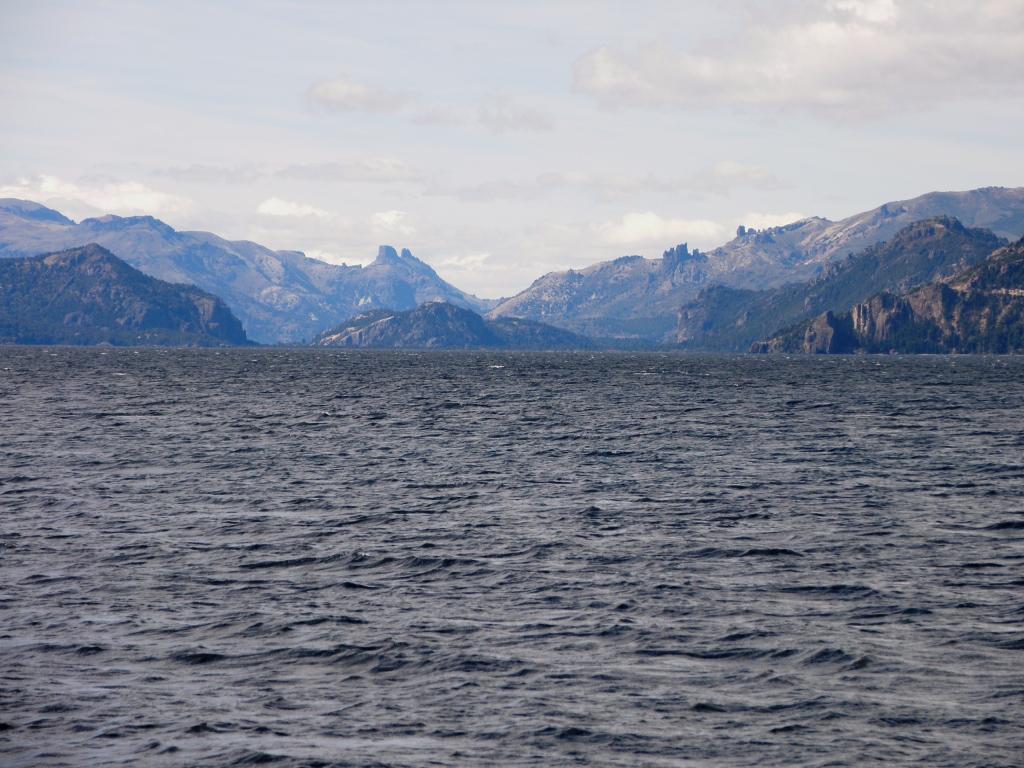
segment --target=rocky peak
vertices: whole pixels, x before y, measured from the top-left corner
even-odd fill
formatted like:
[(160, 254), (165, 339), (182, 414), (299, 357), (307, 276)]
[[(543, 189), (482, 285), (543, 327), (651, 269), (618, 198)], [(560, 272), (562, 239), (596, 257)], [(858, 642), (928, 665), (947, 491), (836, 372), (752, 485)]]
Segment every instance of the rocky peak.
[(402, 262), (395, 248), (390, 245), (379, 245), (378, 254), (375, 262), (381, 264), (397, 264)]
[(674, 269), (678, 266), (689, 261), (707, 261), (707, 256), (695, 248), (692, 252), (688, 249), (688, 243), (683, 243), (664, 251), (662, 258), (664, 268), (668, 270)]

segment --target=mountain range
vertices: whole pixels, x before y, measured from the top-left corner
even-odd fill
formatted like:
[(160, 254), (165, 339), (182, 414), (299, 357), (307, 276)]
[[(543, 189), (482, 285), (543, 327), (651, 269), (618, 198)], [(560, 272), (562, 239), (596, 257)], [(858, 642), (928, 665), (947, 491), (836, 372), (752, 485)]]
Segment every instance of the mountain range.
[(407, 311), (376, 310), (356, 316), (348, 321), (319, 335), (312, 343), (316, 346), (335, 347), (425, 349), (520, 349), (547, 350), (588, 349), (594, 345), (590, 340), (571, 332), (538, 322), (514, 318), (487, 320), (470, 310), (445, 302), (431, 302)]
[(0, 198), (0, 257), (27, 257), (91, 243), (99, 244), (146, 274), (173, 283), (191, 283), (222, 298), (240, 318), (251, 338), (264, 343), (303, 343), (324, 328), (362, 311), (378, 307), (410, 309), (425, 301), (442, 300), (480, 311), (491, 305), (458, 289), (441, 279), (431, 267), (406, 251), (382, 245), (375, 261), (365, 267), (336, 265), (310, 258), (297, 251), (274, 251), (250, 241), (230, 241), (210, 233), (178, 231), (152, 216), (119, 217), (110, 215), (74, 222), (58, 212), (33, 202)]
[[(438, 302), (482, 315), (489, 324), (530, 321), (595, 339), (598, 346), (679, 346), (689, 349), (743, 350), (756, 340), (827, 311), (840, 312), (882, 291), (897, 294), (980, 262), (997, 247), (1024, 234), (1024, 188), (989, 187), (965, 192), (936, 192), (882, 206), (835, 222), (817, 216), (760, 230), (739, 226), (735, 239), (706, 253), (682, 244), (666, 250), (660, 259), (626, 256), (580, 269), (546, 274), (517, 295), (501, 300), (479, 299), (444, 281), (431, 267), (407, 251), (381, 245), (376, 260), (366, 266), (333, 265), (294, 251), (275, 251), (253, 242), (228, 240), (207, 232), (179, 231), (152, 216), (102, 216), (77, 222), (36, 202), (0, 199), (0, 257), (18, 259), (96, 243), (147, 275), (173, 284), (190, 284), (221, 299), (241, 321), (250, 338), (267, 343), (302, 343), (354, 317), (373, 317), (376, 309), (396, 316), (427, 303)], [(480, 340), (469, 334), (466, 344), (477, 345)]]
[(239, 320), (219, 298), (190, 285), (175, 285), (144, 275), (97, 244), (24, 259), (0, 259), (0, 343), (89, 345), (103, 343), (114, 345), (157, 346), (236, 346), (250, 344)]
[(997, 250), (981, 263), (946, 279), (936, 280), (905, 293), (883, 292), (854, 305), (844, 312), (826, 312), (811, 320), (800, 323), (752, 347), (753, 352), (794, 352), (828, 354), (860, 352), (879, 353), (1024, 353), (1024, 242), (1023, 238), (1016, 243)]
[(932, 280), (952, 275), (966, 267), (979, 263), (1007, 241), (984, 229), (966, 227), (954, 217), (941, 216), (906, 225), (890, 239), (870, 246), (859, 253), (830, 263), (818, 278), (805, 282), (792, 283), (766, 290), (755, 290), (717, 285), (704, 289), (695, 300), (684, 305), (679, 312), (676, 342), (685, 349), (719, 351), (747, 351), (752, 343), (779, 329), (830, 310), (842, 310), (881, 291), (902, 292)]
[(909, 223), (937, 216), (954, 216), (967, 227), (983, 227), (1008, 240), (1024, 235), (1024, 188), (991, 187), (964, 192), (935, 192), (904, 201), (892, 202), (838, 221), (813, 216), (782, 226), (758, 230), (740, 226), (733, 241), (706, 253), (690, 253), (685, 245), (666, 251), (661, 260), (630, 256), (576, 270), (551, 273), (540, 278), (524, 291), (496, 305), (489, 317), (520, 316), (600, 337), (633, 338), (649, 343), (667, 342), (677, 335), (676, 318), (681, 305), (692, 303), (706, 286), (717, 285), (743, 289), (762, 289), (810, 280), (822, 274), (830, 263), (889, 238)]

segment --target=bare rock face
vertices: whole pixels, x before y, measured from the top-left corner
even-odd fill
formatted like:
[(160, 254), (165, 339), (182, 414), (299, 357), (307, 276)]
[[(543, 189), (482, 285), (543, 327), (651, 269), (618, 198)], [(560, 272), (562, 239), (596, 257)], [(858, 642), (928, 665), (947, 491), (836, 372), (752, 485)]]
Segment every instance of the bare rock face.
[(828, 312), (813, 320), (806, 331), (802, 351), (809, 354), (839, 354), (853, 351), (856, 339), (852, 336), (849, 322), (847, 318), (838, 318), (833, 312)]
[(948, 353), (1024, 353), (1024, 243), (1023, 239), (1016, 244), (997, 250), (984, 262), (943, 281), (934, 281), (902, 295), (882, 293), (855, 305), (846, 313), (825, 313), (802, 325), (795, 326), (752, 346), (751, 352), (796, 352), (832, 354), (853, 352)]

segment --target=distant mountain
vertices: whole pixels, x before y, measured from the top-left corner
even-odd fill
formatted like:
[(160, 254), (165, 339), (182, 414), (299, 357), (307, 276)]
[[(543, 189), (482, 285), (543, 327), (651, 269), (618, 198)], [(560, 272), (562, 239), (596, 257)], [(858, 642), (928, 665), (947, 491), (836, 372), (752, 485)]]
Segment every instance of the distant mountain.
[(549, 350), (562, 349), (584, 349), (594, 346), (590, 340), (570, 332), (537, 322), (515, 319), (486, 320), (476, 313), (446, 302), (430, 302), (408, 311), (376, 310), (359, 315), (317, 336), (311, 343), (316, 346), (337, 347), (381, 348), (481, 349), (488, 348)]
[(658, 339), (671, 331), (681, 296), (689, 294), (708, 279), (708, 257), (698, 251), (690, 252), (685, 243), (664, 252), (662, 259), (652, 260), (637, 256), (626, 256), (579, 270), (548, 274), (538, 279), (526, 290), (500, 304), (489, 313), (490, 318), (518, 317), (549, 323), (598, 337)]
[(60, 252), (21, 259), (0, 259), (0, 343), (49, 344), (92, 344), (178, 346), (229, 346), (250, 344), (240, 322), (219, 298), (192, 286), (172, 284), (146, 276), (98, 245), (90, 245)]
[(334, 265), (307, 257), (296, 251), (274, 251), (249, 241), (229, 241), (207, 232), (181, 232), (150, 216), (123, 217), (107, 216), (74, 222), (55, 211), (25, 200), (1, 199), (0, 204), (0, 257), (25, 257), (96, 242), (148, 275), (174, 283), (192, 283), (223, 298), (241, 319), (251, 337), (263, 342), (293, 342), (305, 340), (322, 328), (365, 309), (381, 307), (411, 308), (424, 301), (443, 300), (481, 312), (492, 305), (457, 289), (440, 278), (433, 269), (406, 250), (399, 252), (389, 246), (381, 246), (376, 260), (366, 267)]
[(981, 261), (1007, 241), (986, 230), (967, 228), (954, 218), (943, 216), (906, 225), (887, 241), (878, 243), (843, 261), (830, 264), (821, 276), (813, 280), (760, 291), (722, 286), (713, 286), (703, 290), (694, 301), (683, 306), (679, 313), (676, 342), (685, 348), (721, 351), (746, 351), (754, 341), (764, 338), (779, 329), (830, 310), (842, 310), (881, 291), (903, 292), (929, 281), (948, 276)]
[(811, 279), (821, 274), (829, 263), (887, 239), (909, 223), (941, 215), (955, 216), (967, 227), (983, 227), (1012, 240), (1024, 234), (1024, 188), (1011, 189), (992, 187), (965, 192), (934, 192), (907, 201), (892, 202), (834, 223), (819, 216), (761, 230), (740, 227), (734, 240), (705, 254), (692, 255), (683, 247), (671, 250), (660, 261), (631, 256), (577, 270), (545, 275), (520, 294), (503, 301), (489, 313), (489, 317), (525, 317), (597, 336), (631, 337), (652, 342), (671, 340), (675, 334), (676, 314), (680, 306), (694, 300), (702, 288), (712, 285), (758, 290)]
[(905, 294), (881, 293), (843, 313), (827, 312), (808, 322), (804, 322), (752, 347), (752, 352), (792, 352), (836, 354), (860, 352), (940, 353), (1024, 353), (1024, 238), (1015, 244), (998, 250), (982, 263), (944, 281), (934, 281)]

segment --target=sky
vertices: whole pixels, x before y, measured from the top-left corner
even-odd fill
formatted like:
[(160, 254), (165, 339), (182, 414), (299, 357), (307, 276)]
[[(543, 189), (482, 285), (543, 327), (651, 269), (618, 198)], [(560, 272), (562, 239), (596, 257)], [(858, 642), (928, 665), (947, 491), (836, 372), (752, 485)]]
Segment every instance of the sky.
[(369, 263), (382, 243), (408, 248), (456, 286), (485, 297), (512, 296), (542, 274), (628, 254), (656, 257), (679, 241), (707, 250), (728, 241), (739, 224), (761, 228), (816, 214), (834, 219), (929, 191), (1024, 185), (1024, 0), (725, 0), (657, 2), (307, 2), (298, 0), (174, 3), (0, 0), (0, 197), (32, 198), (77, 219), (108, 213), (156, 216), (178, 229), (201, 229), (339, 263)]

